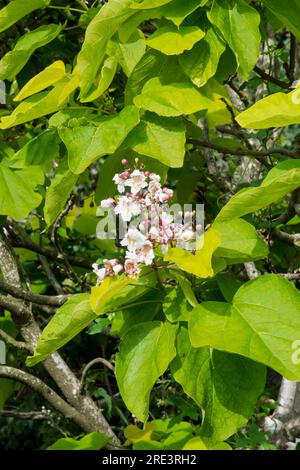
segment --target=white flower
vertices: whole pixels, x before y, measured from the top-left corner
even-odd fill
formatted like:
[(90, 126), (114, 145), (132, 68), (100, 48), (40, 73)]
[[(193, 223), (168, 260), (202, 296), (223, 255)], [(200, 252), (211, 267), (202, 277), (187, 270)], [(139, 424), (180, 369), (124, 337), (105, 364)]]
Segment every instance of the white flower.
[(147, 239), (138, 229), (134, 228), (129, 228), (129, 229), (123, 240), (121, 241), (121, 245), (123, 246), (127, 246), (128, 251), (134, 251), (139, 248), (141, 248)]
[(157, 227), (156, 226), (152, 226), (149, 231), (149, 236), (151, 240), (155, 240), (159, 238), (159, 231)]
[(106, 269), (104, 268), (99, 268), (98, 264), (96, 263), (95, 263), (92, 265), (93, 271), (97, 276), (98, 277), (98, 281), (102, 282), (105, 277), (106, 273)]
[(101, 206), (103, 209), (107, 209), (112, 208), (115, 206), (115, 200), (112, 198), (107, 198), (109, 199), (105, 199), (101, 201)]
[(180, 240), (185, 242), (190, 241), (195, 239), (195, 232), (193, 230), (189, 229), (185, 230), (184, 230), (176, 237)]
[(154, 173), (150, 173), (149, 177), (152, 181), (156, 181), (159, 182), (161, 178), (160, 177), (159, 175)]
[(127, 259), (124, 266), (125, 272), (129, 277), (135, 278), (140, 273), (140, 269), (138, 266), (138, 265), (137, 261)]
[(159, 182), (157, 181), (151, 181), (148, 188), (149, 192), (152, 197), (155, 197), (157, 193), (161, 191), (161, 186)]
[(131, 198), (127, 196), (121, 196), (119, 199), (118, 203), (115, 208), (115, 214), (120, 214), (123, 220), (128, 222), (133, 218), (131, 217), (136, 216), (140, 214), (141, 210), (141, 206), (137, 203)]
[(161, 203), (163, 203), (171, 200), (173, 196), (173, 191), (171, 189), (167, 188), (163, 188), (163, 190), (158, 192), (158, 198)]
[(131, 187), (131, 190), (132, 194), (136, 194), (142, 189), (148, 186), (148, 184), (146, 180), (147, 178), (144, 173), (139, 170), (135, 169), (131, 174), (130, 178), (128, 179), (126, 184)]
[(116, 174), (113, 178), (113, 180), (118, 186), (117, 185), (119, 194), (120, 193), (124, 193), (125, 189), (125, 186), (126, 178), (124, 174)]
[(123, 270), (123, 266), (122, 264), (118, 264), (114, 266), (113, 269), (114, 273), (117, 274)]
[(138, 261), (139, 263), (143, 263), (147, 265), (151, 265), (155, 256), (152, 243), (150, 241), (146, 241), (142, 247), (136, 250), (137, 256), (138, 254)]

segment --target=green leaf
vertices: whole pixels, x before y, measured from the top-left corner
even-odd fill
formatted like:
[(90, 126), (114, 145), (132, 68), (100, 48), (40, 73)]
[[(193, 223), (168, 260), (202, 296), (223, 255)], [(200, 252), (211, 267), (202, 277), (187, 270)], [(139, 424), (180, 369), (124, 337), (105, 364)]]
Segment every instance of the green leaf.
[(210, 78), (214, 76), (217, 70), (220, 58), (225, 50), (225, 45), (219, 35), (218, 36), (212, 27), (207, 32), (204, 38), (200, 43), (195, 45), (191, 51), (184, 54), (179, 58), (180, 65), (186, 74), (196, 86), (201, 87), (205, 85)]
[(182, 119), (176, 118), (166, 118), (158, 116), (154, 114), (147, 113), (143, 118), (139, 125), (132, 131), (126, 140), (126, 144), (136, 152), (143, 155), (149, 156), (158, 160), (162, 163), (173, 168), (183, 167), (185, 152), (185, 135), (186, 129)]
[(73, 77), (64, 79), (49, 92), (42, 92), (30, 97), (18, 105), (10, 115), (2, 117), (0, 123), (0, 129), (7, 129), (55, 112), (64, 106), (69, 96), (77, 87), (77, 77)]
[(201, 110), (207, 109), (214, 105), (214, 102), (208, 98), (205, 94), (199, 91), (191, 84), (187, 82), (179, 83), (174, 83), (166, 85), (162, 84), (160, 78), (153, 78), (148, 81), (143, 88), (142, 93), (134, 98), (134, 104), (138, 107), (151, 111), (163, 116), (180, 116), (183, 114), (191, 114)]
[[(160, 319), (161, 315), (162, 296), (161, 292), (155, 292), (151, 290), (137, 299), (136, 305), (126, 308), (124, 308), (120, 311), (116, 313), (113, 319), (110, 334), (114, 336), (115, 335), (122, 337), (126, 334), (129, 329), (138, 324)], [(140, 291), (139, 287), (136, 291)]]
[(258, 399), (264, 389), (266, 374), (265, 367), (250, 360), (239, 356), (218, 351), (214, 351), (209, 348), (193, 348), (190, 342), (186, 328), (181, 328), (177, 338), (177, 355), (171, 366), (171, 371), (176, 381), (181, 384), (186, 394), (192, 398), (204, 410), (204, 419), (200, 431), (200, 436), (207, 438), (213, 442), (223, 441), (233, 434), (248, 421), (252, 414)]
[(116, 50), (115, 51), (118, 61), (122, 68), (126, 76), (129, 77), (137, 64), (143, 56), (145, 52), (146, 48), (144, 37), (143, 33), (137, 29), (131, 35), (126, 41), (122, 42), (115, 38), (111, 40), (114, 45)]
[(258, 235), (254, 226), (242, 219), (234, 219), (227, 222), (220, 223), (216, 222), (212, 226), (221, 233), (221, 243), (214, 255), (225, 259), (228, 264), (232, 264), (267, 258), (268, 252), (268, 247), (265, 241)]
[(64, 78), (66, 74), (65, 67), (64, 63), (60, 60), (55, 62), (36, 75), (30, 80), (26, 84), (20, 91), (14, 99), (16, 101), (20, 101), (53, 85), (63, 78)]
[(184, 274), (180, 272), (176, 272), (175, 275), (176, 280), (177, 280), (186, 299), (191, 306), (194, 307), (198, 305), (198, 302), (196, 298), (190, 282)]
[(159, 76), (161, 81), (162, 82), (167, 83), (171, 82), (174, 76), (178, 80), (186, 81), (186, 76), (180, 67), (176, 56), (167, 56), (153, 49), (149, 49), (140, 60), (134, 69), (127, 82), (125, 90), (125, 100), (126, 104), (131, 104), (135, 96), (141, 93), (144, 86), (149, 79)]
[(109, 277), (105, 278), (100, 285), (92, 288), (90, 301), (91, 307), (96, 314), (99, 315), (105, 313), (103, 310), (109, 306), (111, 301), (115, 302), (115, 296), (119, 296), (121, 291), (128, 286), (129, 282), (133, 282), (130, 278), (121, 276), (119, 277)]
[(267, 7), (282, 23), (282, 25), (286, 27), (300, 40), (300, 5), (298, 0), (263, 0), (263, 2)]
[(91, 323), (97, 316), (90, 306), (90, 294), (78, 294), (73, 297), (57, 310), (55, 314), (42, 332), (34, 352), (33, 356), (27, 357), (26, 362), (27, 367), (31, 367), (44, 360), (49, 356), (67, 343)]
[(44, 171), (48, 163), (57, 158), (59, 154), (59, 145), (57, 133), (55, 129), (47, 129), (31, 140), (20, 149), (8, 162), (10, 167), (19, 168), (23, 168), (32, 165), (41, 165)]
[(34, 209), (39, 206), (42, 200), (42, 196), (36, 192), (36, 186), (44, 183), (44, 176), (42, 170), (39, 166), (32, 166), (18, 170), (12, 170), (5, 165), (0, 163), (0, 215), (7, 215), (17, 220), (20, 220), (24, 218)]
[(86, 106), (73, 107), (69, 107), (61, 110), (56, 113), (48, 119), (49, 127), (60, 127), (66, 124), (69, 120), (74, 119), (80, 119), (82, 118), (91, 119), (91, 115), (93, 114), (94, 109), (90, 107)]
[(172, 360), (175, 356), (176, 352), (174, 343), (177, 330), (177, 327), (168, 323), (154, 322), (147, 322), (135, 326), (130, 329), (124, 337), (120, 345), (120, 350), (116, 357), (116, 377), (121, 395), (127, 407), (140, 421), (146, 422), (148, 414), (150, 392), (156, 381), (165, 371)]
[(166, 5), (162, 10), (163, 15), (166, 19), (170, 20), (178, 27), (181, 25), (185, 18), (198, 8), (206, 3), (206, 0), (198, 1), (200, 0), (190, 0), (187, 2), (182, 2), (182, 0), (173, 0), (171, 4)]
[(300, 100), (300, 88), (297, 88), (289, 93), (274, 93), (262, 99), (249, 108), (244, 111), (237, 116), (236, 119), (240, 126), (245, 128), (262, 129), (273, 127), (284, 127), (293, 124), (300, 124), (300, 118), (299, 108)]
[(97, 159), (105, 155), (111, 154), (115, 152), (125, 139), (131, 130), (138, 124), (140, 119), (139, 114), (139, 110), (133, 106), (126, 106), (117, 116), (103, 117), (99, 118), (99, 122), (94, 125), (79, 125), (76, 127), (68, 127), (64, 126), (59, 128), (59, 135), (67, 148), (68, 152), (69, 167), (74, 174), (80, 174), (93, 162)]
[(294, 286), (287, 280), (275, 275), (264, 275), (243, 285), (234, 296), (231, 304), (223, 302), (205, 302), (198, 306), (191, 312), (189, 330), (192, 345), (197, 348), (207, 346), (220, 350), (238, 354), (262, 363), (272, 368), (290, 380), (300, 380), (300, 362), (294, 358), (296, 341), (300, 339), (300, 294)]
[(295, 168), (280, 172), (276, 177), (269, 179), (268, 175), (262, 183), (260, 187), (245, 188), (236, 193), (222, 209), (216, 218), (217, 223), (231, 220), (234, 218), (240, 217), (246, 214), (257, 211), (266, 206), (283, 198), (287, 194), (300, 186), (300, 167), (295, 165)]
[(8, 79), (9, 80), (13, 80), (27, 62), (35, 50), (47, 44), (57, 37), (63, 28), (63, 25), (52, 24), (48, 25), (44, 25), (34, 30), (27, 33), (18, 40), (13, 50), (7, 53), (0, 61), (0, 80)]
[(50, 4), (50, 0), (32, 0), (28, 1), (20, 0), (14, 0), (9, 2), (10, 3), (0, 10), (0, 32), (1, 32), (7, 29), (12, 25), (25, 16), (29, 14), (33, 11), (37, 9), (42, 8)]
[[(286, 160), (278, 164), (272, 168), (262, 182), (261, 185), (263, 187), (267, 186), (275, 181), (279, 177), (285, 178), (286, 172), (294, 170), (300, 169), (300, 159), (293, 159), (291, 160)], [(300, 182), (299, 180), (299, 184), (300, 186)]]
[(170, 25), (158, 29), (147, 39), (146, 44), (152, 48), (157, 50), (167, 55), (178, 55), (184, 52), (184, 51), (192, 49), (194, 45), (204, 37), (206, 33), (196, 26), (185, 26), (178, 28), (174, 25)]
[(132, 0), (110, 0), (107, 4), (106, 2), (97, 14), (88, 25), (83, 45), (77, 59), (77, 70), (79, 75), (79, 79), (81, 91), (80, 98), (85, 98), (89, 93), (99, 69), (105, 57), (107, 45), (109, 40), (117, 31), (120, 25), (135, 12), (129, 9)]
[(214, 0), (212, 8), (208, 15), (210, 21), (217, 27), (232, 50), (236, 57), (239, 68), (240, 75), (246, 80), (249, 74), (256, 64), (259, 54), (259, 48), (261, 39), (259, 30), (260, 16), (256, 10), (243, 0), (233, 0), (229, 2), (226, 0)]
[(163, 305), (163, 310), (166, 317), (169, 322), (173, 323), (182, 322), (186, 322), (189, 320), (189, 316), (192, 308), (188, 302), (181, 289), (177, 286), (170, 291), (165, 297)]
[(162, 6), (169, 3), (173, 0), (131, 0), (130, 8), (135, 9), (150, 9)]
[(98, 432), (94, 432), (89, 434), (78, 440), (73, 438), (62, 438), (57, 441), (49, 447), (48, 446), (47, 450), (73, 450), (99, 450), (103, 448), (108, 442), (108, 438), (103, 434)]
[[(212, 264), (212, 257), (215, 251), (220, 244), (221, 240), (219, 232), (211, 228), (201, 238), (199, 245), (201, 248), (197, 250), (195, 255), (181, 248), (169, 248), (167, 253), (165, 256), (165, 261), (170, 261), (175, 263), (179, 268), (200, 278), (205, 278), (214, 276), (214, 270)], [(204, 236), (204, 242), (202, 241)]]
[(90, 93), (86, 97), (81, 99), (81, 102), (85, 103), (86, 102), (93, 101), (103, 95), (103, 94), (109, 87), (115, 75), (117, 68), (118, 62), (117, 57), (113, 56), (108, 56), (105, 60), (99, 76), (98, 83), (96, 87), (93, 86)]
[(217, 282), (220, 290), (224, 298), (227, 302), (231, 302), (234, 296), (237, 291), (242, 285), (243, 283), (232, 275), (228, 273), (222, 273), (217, 275)]
[(68, 168), (65, 161), (62, 162), (57, 169), (54, 177), (51, 181), (51, 183), (47, 190), (45, 197), (44, 214), (45, 221), (48, 226), (52, 225), (58, 216), (63, 210), (68, 199), (78, 178), (78, 175), (74, 175)]

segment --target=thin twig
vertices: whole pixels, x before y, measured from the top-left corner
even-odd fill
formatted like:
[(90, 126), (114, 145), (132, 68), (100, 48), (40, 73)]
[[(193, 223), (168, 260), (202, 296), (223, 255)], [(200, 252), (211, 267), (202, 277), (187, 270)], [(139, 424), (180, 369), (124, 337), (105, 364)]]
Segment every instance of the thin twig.
[(75, 283), (79, 283), (79, 279), (73, 270), (69, 262), (68, 258), (62, 249), (58, 236), (58, 231), (64, 218), (68, 213), (74, 204), (75, 200), (75, 194), (71, 194), (64, 209), (59, 215), (56, 220), (53, 226), (51, 233), (51, 240), (56, 250), (58, 258), (62, 259), (64, 264), (66, 268), (66, 271), (68, 275)]
[(289, 84), (278, 79), (270, 75), (263, 70), (261, 69), (257, 66), (255, 66), (254, 69), (255, 72), (262, 78), (266, 81), (277, 85), (278, 86), (285, 89), (289, 89), (291, 88), (290, 84)]
[(34, 420), (32, 421), (38, 420), (42, 420), (49, 419), (49, 416), (48, 416), (42, 412), (36, 411), (25, 412), (21, 412), (16, 410), (0, 410), (0, 416), (8, 418), (12, 418), (24, 420)]
[(114, 372), (114, 368), (110, 362), (103, 358), (99, 357), (91, 361), (84, 367), (81, 378), (79, 390), (79, 393), (81, 393), (83, 389), (85, 380), (88, 372), (92, 366), (93, 367), (96, 363), (97, 364), (101, 363), (102, 364), (113, 372)]
[(49, 281), (58, 295), (62, 295), (65, 293), (64, 292), (56, 277), (51, 268), (45, 256), (41, 255), (38, 255), (38, 258), (42, 266)]

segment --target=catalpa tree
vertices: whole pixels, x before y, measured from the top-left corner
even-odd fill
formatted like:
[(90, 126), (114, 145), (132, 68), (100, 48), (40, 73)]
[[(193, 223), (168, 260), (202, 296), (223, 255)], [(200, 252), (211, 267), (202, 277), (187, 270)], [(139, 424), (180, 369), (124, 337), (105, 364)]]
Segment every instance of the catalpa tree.
[(299, 435), (300, 359), (300, 296), (296, 286), (300, 279), (300, 189), (300, 88), (299, 73), (300, 1), (296, 0), (73, 0), (13, 0), (0, 2), (1, 59), (0, 236), (0, 361), (0, 446), (8, 448), (95, 449), (103, 448), (166, 449), (293, 448)]

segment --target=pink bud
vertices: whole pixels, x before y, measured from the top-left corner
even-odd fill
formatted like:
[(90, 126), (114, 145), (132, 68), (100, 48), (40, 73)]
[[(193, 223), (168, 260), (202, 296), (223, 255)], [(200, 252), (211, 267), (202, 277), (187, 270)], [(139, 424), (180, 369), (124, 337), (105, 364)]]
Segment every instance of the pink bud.
[(122, 159), (121, 164), (124, 166), (128, 166), (129, 163), (127, 159)]

